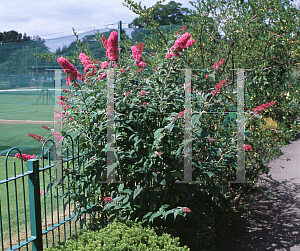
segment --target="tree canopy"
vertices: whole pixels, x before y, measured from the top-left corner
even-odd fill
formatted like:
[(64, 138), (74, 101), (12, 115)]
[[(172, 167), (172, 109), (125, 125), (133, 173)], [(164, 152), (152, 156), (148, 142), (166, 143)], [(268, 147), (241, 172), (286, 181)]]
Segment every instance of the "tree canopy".
[[(161, 4), (157, 5), (154, 9), (153, 7), (147, 9), (147, 11), (151, 12), (151, 18), (152, 20), (156, 20), (159, 24), (161, 26), (165, 25), (182, 23), (183, 21), (186, 22), (190, 20), (189, 13), (190, 15), (190, 10), (187, 8), (181, 8), (182, 4), (180, 3), (176, 3), (175, 1), (171, 1), (166, 5)], [(138, 17), (133, 20), (129, 25), (130, 28), (134, 26), (135, 27), (145, 27), (147, 20), (145, 17)]]

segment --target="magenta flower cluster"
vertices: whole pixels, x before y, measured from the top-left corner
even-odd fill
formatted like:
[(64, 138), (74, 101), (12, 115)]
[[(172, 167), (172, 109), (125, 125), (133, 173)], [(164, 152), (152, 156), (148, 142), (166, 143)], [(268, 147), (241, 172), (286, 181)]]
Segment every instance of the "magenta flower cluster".
[(140, 44), (139, 46), (132, 46), (131, 48), (133, 56), (133, 58), (134, 58), (136, 62), (136, 66), (143, 67), (145, 67), (147, 65), (144, 61), (143, 63), (142, 52), (143, 48)]
[(80, 53), (79, 58), (84, 66), (85, 67), (84, 72), (89, 72), (89, 69), (92, 68), (94, 73), (98, 71), (97, 67), (93, 65), (88, 56), (87, 57), (84, 53)]
[[(25, 154), (22, 154), (22, 160), (26, 162), (27, 162), (27, 160), (31, 159), (35, 159), (35, 158), (34, 154), (33, 156)], [(15, 153), (15, 158), (19, 158), (20, 160), (21, 157), (19, 153), (17, 153), (16, 155)]]
[(222, 59), (222, 60), (216, 63), (215, 65), (211, 66), (211, 68), (215, 69), (213, 70), (218, 70), (218, 69), (225, 61), (225, 59)]
[(104, 201), (108, 203), (113, 201), (111, 197), (105, 197)]
[(217, 85), (213, 88), (217, 90), (215, 91), (211, 91), (213, 95), (213, 96), (218, 95), (221, 91), (222, 87), (225, 85), (226, 81), (227, 80), (223, 80), (217, 84)]
[(28, 136), (37, 140), (38, 141), (42, 140), (43, 138), (44, 137), (35, 134), (29, 133), (28, 132)]
[(244, 145), (243, 148), (245, 151), (251, 150), (252, 148), (252, 146), (250, 145)]
[(191, 35), (187, 32), (181, 36), (170, 49), (171, 51), (171, 53), (167, 53), (165, 56), (165, 58), (179, 57), (181, 52), (188, 47), (191, 47), (195, 42), (195, 40), (190, 38)]
[(67, 82), (66, 84), (69, 85), (69, 83), (76, 79), (78, 75), (78, 71), (77, 70), (74, 66), (73, 64), (72, 64), (66, 59), (62, 57), (61, 57), (57, 59), (58, 62), (64, 70), (64, 71), (67, 75), (67, 77), (65, 78)]
[(104, 47), (106, 50), (106, 55), (108, 56), (109, 60), (113, 61), (117, 61), (119, 59), (118, 52), (119, 52), (118, 47), (118, 33), (115, 31), (113, 31), (110, 35), (108, 39), (108, 41), (103, 35), (101, 38), (102, 44), (103, 42)]
[(264, 111), (269, 108), (269, 107), (274, 105), (276, 103), (272, 101), (273, 102), (271, 102), (264, 104), (261, 105), (257, 107), (252, 109), (252, 111), (256, 111), (254, 112), (260, 115), (262, 114), (259, 112)]

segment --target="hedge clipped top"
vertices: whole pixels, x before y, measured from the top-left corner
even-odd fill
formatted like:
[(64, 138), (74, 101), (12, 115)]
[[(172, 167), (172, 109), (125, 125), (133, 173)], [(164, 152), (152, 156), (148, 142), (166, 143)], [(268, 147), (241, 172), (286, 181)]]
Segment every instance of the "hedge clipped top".
[(68, 251), (79, 250), (77, 251), (83, 250), (87, 251), (91, 250), (95, 251), (96, 250), (191, 250), (186, 246), (180, 248), (179, 238), (172, 238), (170, 234), (163, 233), (161, 237), (157, 235), (154, 230), (149, 227), (145, 228), (141, 227), (141, 222), (135, 223), (129, 220), (124, 223), (117, 220), (98, 231), (91, 231), (83, 230), (76, 236), (74, 236), (69, 240), (65, 242), (60, 242), (59, 246), (46, 249), (48, 251), (63, 250)]

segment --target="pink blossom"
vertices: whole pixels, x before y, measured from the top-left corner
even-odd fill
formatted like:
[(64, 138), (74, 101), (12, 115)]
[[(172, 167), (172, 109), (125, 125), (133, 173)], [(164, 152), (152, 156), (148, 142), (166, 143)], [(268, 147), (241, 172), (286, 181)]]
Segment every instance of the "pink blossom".
[(214, 138), (211, 137), (210, 139), (213, 143), (215, 141)]
[[(103, 36), (101, 38), (102, 44), (103, 42), (104, 47), (106, 50), (107, 51), (108, 50), (107, 43), (108, 42), (106, 38)], [(107, 52), (106, 55), (108, 54)]]
[(192, 211), (188, 208), (183, 208), (183, 212), (185, 213), (190, 212)]
[(120, 69), (120, 74), (124, 73), (125, 71), (126, 73), (126, 69), (122, 69), (121, 71)]
[(107, 76), (106, 72), (102, 72), (104, 73), (101, 73), (101, 80), (103, 80), (106, 76), (107, 78)]
[(109, 65), (110, 64), (106, 61), (104, 61), (101, 65), (102, 70), (103, 69), (107, 69), (107, 68)]
[(141, 95), (146, 95), (148, 93), (146, 91), (142, 90), (141, 93)]
[(212, 66), (210, 67), (216, 70), (225, 62), (225, 59), (222, 59), (222, 60), (216, 63), (216, 64)]
[(257, 107), (252, 109), (252, 111), (255, 111), (255, 113), (261, 115), (261, 113), (259, 112), (264, 111), (269, 108), (269, 107), (274, 105), (276, 103), (272, 101), (273, 102), (271, 102), (264, 104), (261, 105)]
[(191, 47), (195, 42), (195, 40), (193, 39), (189, 39), (186, 44), (186, 47)]
[[(30, 159), (34, 159), (37, 157), (34, 155), (30, 156), (32, 155), (22, 154), (22, 160), (26, 162), (28, 162), (26, 161)], [(20, 160), (21, 157), (19, 153), (17, 153), (16, 155), (15, 153), (15, 158), (19, 158)]]
[(133, 58), (134, 58), (136, 62), (136, 66), (143, 67), (145, 67), (147, 65), (144, 61), (143, 63), (142, 52), (144, 48), (141, 43), (138, 43), (138, 46), (132, 46), (131, 48), (133, 56)]
[(87, 57), (84, 53), (80, 53), (79, 58), (84, 66), (85, 67), (84, 72), (88, 72), (90, 68), (92, 68), (94, 72), (94, 73), (98, 71), (97, 67), (93, 65), (88, 56)]
[(252, 148), (252, 146), (250, 145), (244, 145), (243, 148), (245, 151), (251, 150)]
[(141, 72), (141, 70), (142, 72), (144, 68), (142, 67), (136, 71), (135, 70), (135, 74), (137, 74)]
[(125, 95), (126, 98), (130, 93), (131, 92), (127, 92), (123, 95)]
[(147, 64), (144, 62), (139, 62), (137, 66), (141, 67), (145, 67)]
[(205, 78), (207, 78), (205, 79), (209, 78), (208, 74), (206, 74)]
[(55, 114), (55, 119), (60, 119), (61, 117), (61, 115), (59, 114)]
[(157, 155), (161, 156), (163, 154), (160, 152), (158, 152)]
[(43, 195), (44, 193), (44, 191), (42, 190), (40, 190), (40, 195)]
[(69, 121), (72, 121), (74, 119), (71, 117), (70, 116)]
[(143, 102), (143, 106), (145, 107), (148, 103), (147, 102)]
[(170, 58), (176, 56), (174, 57), (178, 57), (180, 56), (180, 52), (182, 52), (184, 48), (191, 47), (195, 42), (195, 40), (194, 39), (190, 39), (190, 35), (187, 31), (186, 33), (181, 36), (181, 37), (177, 39), (175, 43), (170, 49), (171, 53), (167, 53), (165, 56), (166, 58)]
[(169, 58), (168, 59), (172, 57), (171, 53), (166, 53), (165, 58)]
[(118, 33), (115, 31), (113, 31), (110, 35), (107, 42), (107, 53), (108, 57), (111, 61), (115, 61), (119, 59), (118, 52), (119, 52), (118, 47)]
[(77, 78), (78, 71), (77, 70), (74, 66), (73, 64), (72, 64), (66, 59), (62, 57), (61, 57), (57, 59), (58, 62), (64, 70), (64, 71), (67, 75), (66, 79), (67, 83), (68, 86), (70, 82), (71, 82)]
[(180, 118), (181, 117), (183, 117), (185, 112), (185, 110), (179, 113)]
[(217, 84), (217, 85), (213, 88), (217, 90), (215, 91), (211, 91), (213, 95), (214, 97), (215, 95), (220, 93), (223, 86), (225, 85), (226, 81), (227, 80), (223, 80)]
[(104, 201), (108, 203), (113, 201), (111, 197), (105, 197)]

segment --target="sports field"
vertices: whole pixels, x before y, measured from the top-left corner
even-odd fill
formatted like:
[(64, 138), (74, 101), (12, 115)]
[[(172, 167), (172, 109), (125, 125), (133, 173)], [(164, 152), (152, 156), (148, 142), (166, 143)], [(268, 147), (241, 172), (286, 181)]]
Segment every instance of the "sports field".
[[(53, 125), (54, 117), (54, 105), (53, 90), (52, 95), (48, 95), (48, 105), (46, 104), (47, 94), (47, 88), (44, 88), (44, 95), (41, 95), (43, 91), (32, 91), (28, 89), (25, 91), (20, 91), (19, 89), (15, 89), (7, 91), (0, 90), (0, 108), (1, 106), (0, 115), (0, 155), (5, 155), (8, 149), (14, 147), (18, 147), (24, 154), (39, 154), (41, 150), (41, 143), (36, 144), (36, 141), (28, 136), (28, 132), (42, 136), (46, 136), (50, 134), (42, 128), (42, 125), (50, 126)], [(44, 105), (43, 102), (43, 97), (44, 99)]]

